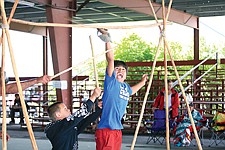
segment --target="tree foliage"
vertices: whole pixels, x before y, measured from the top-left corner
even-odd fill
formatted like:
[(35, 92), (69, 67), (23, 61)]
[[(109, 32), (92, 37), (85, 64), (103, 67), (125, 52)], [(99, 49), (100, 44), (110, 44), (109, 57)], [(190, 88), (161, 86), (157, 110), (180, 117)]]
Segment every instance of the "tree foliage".
[(115, 59), (120, 59), (126, 62), (132, 62), (143, 61), (141, 62), (152, 61), (153, 59), (153, 51), (155, 47), (151, 47), (151, 44), (147, 44), (143, 39), (136, 34), (135, 35), (134, 33), (129, 36), (122, 39), (120, 43), (117, 43), (117, 46), (115, 52)]
[[(156, 54), (157, 48), (158, 50), (158, 45), (152, 43), (148, 43), (143, 40), (140, 36), (134, 33), (133, 33), (125, 37), (118, 43), (116, 43), (116, 47), (114, 52), (115, 58), (116, 59), (121, 60), (127, 62), (146, 62), (153, 61)], [(184, 46), (177, 42), (168, 42), (168, 46), (173, 58), (175, 61), (186, 60), (193, 60), (194, 56), (193, 43), (189, 46), (184, 47)], [(205, 40), (204, 38), (200, 38), (200, 59), (205, 59), (209, 55), (219, 49), (216, 45), (208, 45)], [(129, 71), (133, 71), (132, 74), (135, 75), (139, 75), (144, 73), (140, 71), (142, 70), (151, 70), (151, 66), (147, 66), (149, 67), (141, 67), (129, 68)], [(97, 63), (97, 68), (102, 68), (98, 72), (100, 76), (104, 76), (105, 71), (105, 67), (106, 65), (104, 60), (102, 63)], [(159, 57), (158, 55), (157, 61), (163, 61), (164, 59), (164, 50), (163, 41), (162, 44), (159, 46), (160, 50)], [(177, 69), (188, 70), (193, 67), (191, 66), (178, 66)], [(168, 70), (171, 70), (171, 72), (174, 72), (174, 68), (172, 66), (168, 66)], [(223, 47), (221, 52), (224, 57), (225, 54), (225, 47)], [(167, 60), (170, 61), (170, 57), (167, 51)], [(163, 70), (163, 67), (159, 67), (158, 70)]]

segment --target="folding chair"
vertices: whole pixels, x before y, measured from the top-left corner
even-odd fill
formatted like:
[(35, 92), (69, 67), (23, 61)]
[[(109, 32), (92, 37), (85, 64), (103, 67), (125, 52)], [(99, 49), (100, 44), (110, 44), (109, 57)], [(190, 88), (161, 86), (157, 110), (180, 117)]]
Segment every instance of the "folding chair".
[(165, 110), (155, 110), (154, 113), (154, 117), (153, 121), (149, 121), (149, 120), (145, 122), (146, 127), (147, 131), (147, 132), (149, 135), (149, 136), (146, 143), (147, 144), (151, 141), (155, 142), (154, 143), (158, 142), (162, 145), (165, 140), (166, 128), (166, 119)]
[(225, 113), (220, 112), (216, 112), (216, 113), (212, 120), (209, 124), (209, 130), (210, 130), (212, 135), (211, 135), (209, 147), (210, 147), (215, 144), (216, 146), (220, 144), (221, 143), (225, 145), (225, 143), (223, 141), (225, 138)]

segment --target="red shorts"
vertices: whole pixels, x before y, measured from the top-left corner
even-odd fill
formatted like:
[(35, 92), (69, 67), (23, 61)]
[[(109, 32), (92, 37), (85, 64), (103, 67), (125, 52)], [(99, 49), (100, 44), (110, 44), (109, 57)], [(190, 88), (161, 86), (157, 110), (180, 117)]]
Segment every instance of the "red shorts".
[(105, 129), (97, 129), (95, 134), (96, 146), (96, 150), (119, 150), (121, 149), (122, 139), (122, 131), (120, 130), (112, 130), (108, 128), (103, 128)]

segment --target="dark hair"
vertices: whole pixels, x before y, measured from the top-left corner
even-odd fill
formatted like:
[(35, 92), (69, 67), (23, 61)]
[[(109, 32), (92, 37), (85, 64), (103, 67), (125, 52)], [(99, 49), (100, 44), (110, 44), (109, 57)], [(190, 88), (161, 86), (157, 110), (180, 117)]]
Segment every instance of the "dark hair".
[(114, 60), (114, 67), (123, 66), (126, 70), (126, 72), (128, 72), (128, 68), (127, 64), (123, 61), (118, 60)]
[(167, 83), (173, 82), (171, 79), (169, 79), (168, 78)]
[(20, 95), (18, 94), (18, 92), (16, 95), (15, 93), (15, 97)]
[(63, 103), (64, 102), (57, 102), (55, 103), (54, 103), (48, 107), (47, 112), (51, 120), (52, 119), (54, 121), (56, 121), (55, 113), (58, 111), (60, 111), (60, 109), (59, 105)]

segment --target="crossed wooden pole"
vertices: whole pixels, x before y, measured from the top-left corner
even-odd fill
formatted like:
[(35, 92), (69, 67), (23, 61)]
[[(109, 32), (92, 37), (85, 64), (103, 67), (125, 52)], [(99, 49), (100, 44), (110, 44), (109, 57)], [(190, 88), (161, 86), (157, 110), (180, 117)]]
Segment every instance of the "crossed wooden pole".
[[(3, 68), (1, 73), (2, 77), (2, 85), (3, 89), (2, 92), (4, 105), (2, 106), (4, 107), (3, 110), (6, 110), (5, 91), (5, 85), (3, 81), (4, 79), (4, 70), (5, 64), (4, 66), (5, 54), (4, 50), (5, 48), (5, 36), (7, 39), (8, 44), (11, 60), (12, 64), (18, 89), (21, 103), (22, 109), (25, 119), (27, 127), (31, 141), (33, 149), (36, 150), (38, 149), (35, 139), (33, 131), (30, 123), (28, 114), (25, 103), (22, 91), (22, 89), (19, 78), (15, 61), (13, 50), (10, 38), (9, 29), (9, 25), (13, 16), (19, 1), (20, 0), (16, 0), (14, 4), (13, 8), (11, 12), (9, 20), (7, 21), (4, 5), (4, 0), (1, 0), (1, 5), (2, 23), (2, 42), (3, 40), (2, 47), (2, 64)], [(7, 149), (6, 138), (6, 111), (3, 111), (3, 121), (2, 130), (3, 134), (2, 149), (5, 150)]]
[[(165, 84), (166, 104), (166, 142), (167, 150), (170, 150), (169, 122), (168, 103), (168, 92), (167, 73), (167, 58), (166, 51), (169, 54), (178, 82), (181, 89), (188, 112), (189, 117), (191, 122), (194, 133), (197, 143), (199, 150), (202, 150), (202, 148), (197, 132), (193, 118), (191, 113), (190, 108), (187, 101), (184, 89), (181, 82), (178, 72), (175, 65), (174, 60), (170, 51), (167, 40), (165, 36), (166, 27), (166, 23), (168, 19), (170, 10), (172, 5), (172, 0), (170, 0), (169, 6), (167, 10), (167, 14), (165, 16), (165, 11), (166, 11), (164, 3), (164, 0), (162, 0), (162, 5), (163, 25), (163, 29), (161, 29), (160, 25), (159, 27), (161, 34), (160, 39), (159, 37), (159, 42), (153, 64), (149, 81), (146, 93), (144, 98), (142, 107), (140, 115), (137, 126), (135, 132), (131, 147), (131, 150), (133, 150), (137, 137), (141, 123), (143, 117), (144, 111), (148, 96), (151, 86), (153, 78), (154, 71), (156, 63), (157, 58), (159, 54), (160, 47), (163, 40), (164, 46), (164, 64), (165, 74), (164, 78)], [(156, 21), (157, 23), (158, 21), (157, 17), (156, 15), (152, 4), (150, 0), (149, 0), (149, 4), (150, 6)]]

